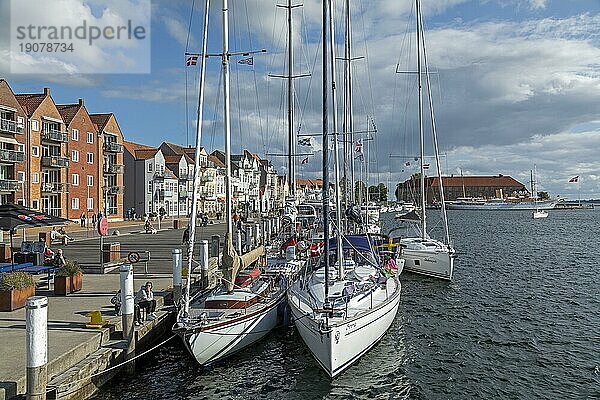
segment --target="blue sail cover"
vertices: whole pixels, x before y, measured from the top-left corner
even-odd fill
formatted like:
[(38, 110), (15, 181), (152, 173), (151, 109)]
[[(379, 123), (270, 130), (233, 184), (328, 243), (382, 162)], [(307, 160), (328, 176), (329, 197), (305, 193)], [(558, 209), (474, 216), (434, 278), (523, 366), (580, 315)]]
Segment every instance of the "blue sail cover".
[[(373, 240), (365, 235), (347, 235), (343, 237), (342, 244), (343, 250), (348, 250), (355, 249), (361, 251), (373, 251)], [(329, 250), (331, 251), (335, 249), (337, 245), (337, 237), (329, 238)]]

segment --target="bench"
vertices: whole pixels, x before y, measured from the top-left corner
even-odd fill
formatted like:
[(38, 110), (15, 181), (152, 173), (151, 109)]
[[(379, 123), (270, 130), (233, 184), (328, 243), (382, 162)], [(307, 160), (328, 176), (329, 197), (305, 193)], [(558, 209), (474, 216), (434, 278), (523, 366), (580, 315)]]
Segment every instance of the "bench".
[(57, 269), (59, 269), (55, 266), (44, 266), (46, 265), (38, 266), (33, 266), (33, 265), (21, 269), (21, 271), (27, 272), (32, 274), (36, 274), (47, 273), (48, 289), (50, 289), (51, 282)]
[(12, 263), (0, 263), (0, 273), (10, 272), (13, 270), (22, 270), (26, 268), (34, 266), (32, 262), (25, 262), (27, 263), (15, 264), (14, 265), (14, 269)]

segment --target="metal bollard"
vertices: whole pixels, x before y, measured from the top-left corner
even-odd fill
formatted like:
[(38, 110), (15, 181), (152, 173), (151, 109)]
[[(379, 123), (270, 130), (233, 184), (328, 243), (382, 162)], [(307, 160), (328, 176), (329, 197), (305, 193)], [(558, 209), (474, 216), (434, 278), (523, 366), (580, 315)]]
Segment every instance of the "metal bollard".
[[(121, 304), (123, 335), (123, 339), (127, 341), (127, 347), (125, 357), (126, 360), (132, 358), (135, 353), (134, 315), (135, 308), (134, 303), (134, 283), (133, 268), (131, 264), (120, 266), (120, 272)], [(133, 363), (128, 363), (127, 373), (132, 373), (134, 370)]]
[(181, 299), (182, 291), (182, 253), (181, 249), (172, 249), (173, 271), (173, 300), (175, 304), (178, 304)]
[(253, 248), (253, 228), (251, 225), (247, 225), (245, 226), (246, 238), (246, 242), (245, 244), (247, 248), (247, 252), (248, 251)]
[(47, 323), (48, 301), (47, 297), (39, 296), (34, 296), (27, 299), (26, 306), (26, 335), (27, 357), (27, 371), (26, 396), (27, 400), (42, 400), (46, 399), (47, 374), (47, 363), (48, 359), (47, 342)]
[(242, 252), (242, 239), (241, 230), (237, 229), (235, 233), (235, 244), (236, 250), (240, 255)]
[(199, 253), (201, 270), (202, 288), (208, 287), (208, 282), (209, 260), (209, 244), (208, 240), (200, 240), (200, 249)]
[(262, 240), (260, 225), (259, 223), (255, 223), (254, 226), (254, 233), (253, 231), (254, 241), (256, 246), (260, 245)]
[(217, 257), (219, 256), (220, 248), (220, 236), (218, 235), (212, 235), (211, 238), (210, 253), (210, 257)]

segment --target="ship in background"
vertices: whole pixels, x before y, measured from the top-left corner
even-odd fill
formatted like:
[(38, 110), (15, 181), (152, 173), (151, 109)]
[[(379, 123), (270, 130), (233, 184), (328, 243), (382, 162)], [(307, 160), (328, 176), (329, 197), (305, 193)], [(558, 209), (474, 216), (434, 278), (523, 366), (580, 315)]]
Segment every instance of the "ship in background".
[(494, 198), (490, 199), (476, 198), (459, 198), (452, 202), (446, 204), (447, 209), (454, 210), (537, 210), (545, 210), (554, 209), (558, 201), (550, 200), (541, 201), (530, 198), (509, 197), (507, 198)]

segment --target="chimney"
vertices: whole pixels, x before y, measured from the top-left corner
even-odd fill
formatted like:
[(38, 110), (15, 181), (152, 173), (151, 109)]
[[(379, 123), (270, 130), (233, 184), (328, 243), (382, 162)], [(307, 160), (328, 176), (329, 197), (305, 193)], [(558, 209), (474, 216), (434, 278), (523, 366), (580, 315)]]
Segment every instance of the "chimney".
[(84, 99), (80, 98), (78, 100), (79, 106), (84, 106)]
[(50, 88), (45, 87), (43, 91), (44, 91), (44, 95), (46, 96), (50, 96)]

